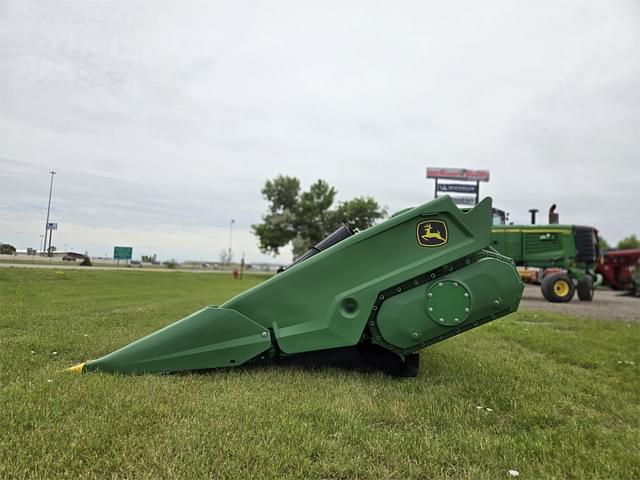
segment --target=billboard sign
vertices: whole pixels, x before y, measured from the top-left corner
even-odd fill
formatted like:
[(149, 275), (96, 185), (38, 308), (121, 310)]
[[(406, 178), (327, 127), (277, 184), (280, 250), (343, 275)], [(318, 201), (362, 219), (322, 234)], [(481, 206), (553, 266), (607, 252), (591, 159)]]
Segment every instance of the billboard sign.
[(58, 223), (54, 222), (49, 222), (47, 225), (47, 229), (50, 230), (57, 230), (58, 227)]
[(114, 246), (114, 251), (113, 258), (116, 260), (131, 260), (132, 258), (132, 247)]
[(441, 192), (450, 192), (463, 193), (476, 194), (478, 191), (477, 185), (473, 184), (446, 184), (438, 183), (437, 190)]
[(427, 178), (434, 178), (469, 181), (479, 181), (488, 182), (490, 178), (490, 172), (487, 170), (475, 170), (463, 169), (449, 168), (427, 167), (426, 174)]
[(452, 197), (452, 199), (456, 205), (475, 205), (476, 201), (475, 197)]

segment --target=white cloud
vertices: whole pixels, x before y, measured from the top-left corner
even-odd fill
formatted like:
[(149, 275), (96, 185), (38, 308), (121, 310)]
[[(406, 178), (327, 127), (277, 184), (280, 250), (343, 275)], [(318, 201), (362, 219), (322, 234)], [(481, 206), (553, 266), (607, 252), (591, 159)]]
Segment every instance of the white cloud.
[(526, 221), (528, 207), (544, 209), (556, 201), (564, 222), (596, 225), (610, 242), (640, 228), (634, 214), (620, 205), (638, 205), (640, 110), (638, 8), (634, 2), (403, 2), (397, 3), (155, 2), (152, 9), (147, 2), (33, 2), (12, 0), (0, 7), (0, 151), (1, 192), (0, 238), (25, 246), (36, 245), (44, 218), (49, 168), (57, 170), (53, 212), (60, 225), (58, 238), (83, 250), (110, 251), (116, 231), (126, 232), (129, 244), (155, 246), (167, 256), (182, 258), (211, 258), (228, 245), (228, 220), (236, 218), (235, 244), (254, 260), (263, 259), (249, 230), (266, 208), (259, 191), (265, 179), (281, 173), (299, 176), (306, 185), (322, 177), (337, 187), (341, 199), (368, 193), (393, 210), (430, 200), (433, 186), (423, 178), (425, 165), (490, 168), (493, 180), (481, 188), (517, 220)]

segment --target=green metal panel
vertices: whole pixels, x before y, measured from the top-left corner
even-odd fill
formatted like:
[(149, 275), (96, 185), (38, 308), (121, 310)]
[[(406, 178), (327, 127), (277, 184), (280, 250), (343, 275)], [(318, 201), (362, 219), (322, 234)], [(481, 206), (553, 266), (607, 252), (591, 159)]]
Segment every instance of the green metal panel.
[[(457, 208), (449, 197), (441, 197), (429, 203), (402, 213), (345, 240), (225, 303), (223, 307), (237, 310), (267, 328), (273, 328), (280, 350), (288, 354), (354, 345), (358, 342), (378, 293), (401, 282), (471, 254), (488, 245), (491, 219), (491, 202), (488, 198), (466, 213)], [(416, 239), (417, 225), (429, 219), (447, 222), (448, 230), (447, 243), (437, 248), (421, 246)], [(347, 312), (343, 306), (346, 300), (358, 306)]]
[(544, 268), (550, 267), (571, 268), (576, 256), (576, 245), (573, 233), (573, 226), (569, 225), (513, 225), (509, 226), (495, 226), (491, 229), (492, 235), (492, 246), (501, 253), (512, 258), (516, 264)]
[(272, 348), (269, 332), (259, 325), (236, 311), (220, 308), (208, 307), (97, 360), (89, 362), (85, 365), (86, 370), (114, 371), (128, 373), (175, 371), (203, 369), (239, 365)]
[(439, 277), (407, 292), (393, 297), (383, 303), (377, 319), (377, 327), (382, 337), (380, 343), (389, 346), (400, 353), (406, 354), (475, 326), (516, 310), (522, 293), (523, 287), (510, 259), (487, 251), (485, 256), (477, 256), (469, 265)]
[(345, 239), (224, 303), (220, 308), (209, 307), (100, 359), (74, 367), (73, 371), (94, 370), (128, 372), (154, 372), (192, 370), (232, 366), (259, 359), (356, 345), (363, 342), (376, 344), (402, 356), (479, 324), (516, 310), (523, 287), (512, 262), (490, 248), (491, 200), (487, 198), (470, 210), (459, 210), (449, 197), (445, 196), (418, 207), (403, 211), (382, 223)]

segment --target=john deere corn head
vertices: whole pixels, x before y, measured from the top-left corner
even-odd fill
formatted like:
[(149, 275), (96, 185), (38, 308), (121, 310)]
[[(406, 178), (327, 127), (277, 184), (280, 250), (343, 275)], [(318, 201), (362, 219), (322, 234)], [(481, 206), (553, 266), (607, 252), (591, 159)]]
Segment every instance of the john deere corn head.
[(459, 210), (448, 196), (420, 206), (400, 212), (384, 222), (356, 234), (344, 225), (282, 272), (219, 306), (210, 306), (101, 358), (72, 367), (72, 372), (95, 371), (129, 373), (172, 372), (209, 369), (322, 356), (341, 362), (358, 355), (366, 360), (385, 356), (394, 360), (401, 375), (416, 375), (418, 350), (515, 311), (521, 297), (523, 286), (510, 258), (501, 255), (489, 246), (492, 216), (491, 201), (488, 197), (470, 211)]

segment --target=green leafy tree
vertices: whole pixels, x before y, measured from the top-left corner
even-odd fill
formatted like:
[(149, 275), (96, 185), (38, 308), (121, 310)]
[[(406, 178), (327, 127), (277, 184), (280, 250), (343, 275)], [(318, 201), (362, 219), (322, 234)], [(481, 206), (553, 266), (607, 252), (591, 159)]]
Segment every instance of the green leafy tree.
[(0, 254), (6, 254), (11, 255), (15, 254), (16, 250), (15, 246), (14, 246), (10, 244), (2, 243), (4, 244), (0, 244)]
[(598, 245), (601, 251), (603, 251), (611, 248), (608, 242), (602, 236), (598, 235)]
[(269, 202), (268, 212), (263, 217), (263, 222), (252, 226), (254, 233), (258, 238), (261, 251), (278, 255), (280, 247), (284, 246), (296, 237), (295, 225), (296, 221), (296, 208), (299, 200), (300, 184), (298, 178), (281, 175), (272, 180), (267, 180), (262, 190), (263, 197)]
[(339, 204), (334, 214), (335, 229), (342, 223), (347, 224), (353, 228), (357, 228), (362, 230), (374, 224), (376, 220), (383, 218), (386, 214), (386, 210), (380, 208), (377, 202), (372, 197), (357, 197), (353, 199)]
[(624, 238), (618, 242), (617, 249), (621, 249), (640, 248), (640, 241), (635, 234), (632, 234)]
[(387, 212), (371, 197), (358, 197), (334, 206), (335, 198), (337, 193), (336, 189), (323, 180), (319, 180), (312, 184), (307, 191), (301, 192), (300, 182), (297, 178), (281, 175), (271, 180), (267, 180), (262, 191), (263, 196), (269, 203), (267, 212), (263, 217), (263, 222), (252, 226), (253, 231), (259, 240), (259, 245), (262, 252), (277, 255), (280, 249), (291, 242), (294, 256), (298, 257), (344, 223), (353, 228), (366, 229), (385, 216)]

